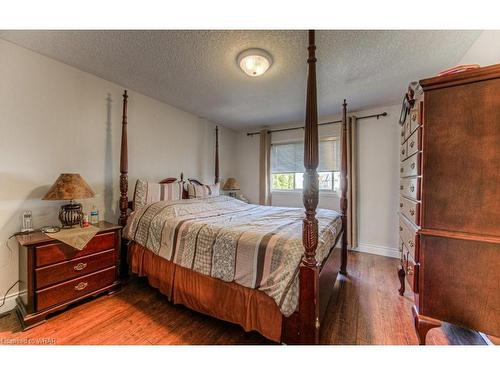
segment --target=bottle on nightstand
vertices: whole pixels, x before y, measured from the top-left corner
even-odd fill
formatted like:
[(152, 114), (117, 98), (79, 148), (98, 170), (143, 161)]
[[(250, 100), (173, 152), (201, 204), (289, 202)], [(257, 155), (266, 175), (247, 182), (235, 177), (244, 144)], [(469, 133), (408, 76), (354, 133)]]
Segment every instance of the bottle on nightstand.
[(94, 225), (99, 223), (99, 212), (95, 205), (91, 207), (93, 208), (92, 209), (90, 215), (90, 223)]
[(23, 213), (22, 223), (22, 227), (21, 232), (26, 233), (34, 232), (33, 227), (32, 212), (29, 210)]

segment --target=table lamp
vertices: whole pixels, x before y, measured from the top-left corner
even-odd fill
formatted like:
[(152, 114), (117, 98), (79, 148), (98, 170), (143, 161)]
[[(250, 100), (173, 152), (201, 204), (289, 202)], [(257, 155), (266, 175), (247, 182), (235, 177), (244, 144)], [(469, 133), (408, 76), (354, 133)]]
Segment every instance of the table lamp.
[(234, 191), (240, 190), (240, 186), (238, 182), (235, 178), (230, 177), (230, 178), (227, 179), (223, 187), (223, 190), (228, 191), (229, 191), (228, 195), (231, 197), (236, 198), (236, 192)]
[(82, 205), (83, 204), (72, 201), (75, 199), (83, 199), (95, 197), (95, 193), (82, 177), (76, 173), (62, 173), (42, 199), (43, 200), (69, 200), (69, 203), (61, 206), (59, 213), (59, 219), (63, 228), (70, 228), (75, 225), (80, 224), (83, 218)]

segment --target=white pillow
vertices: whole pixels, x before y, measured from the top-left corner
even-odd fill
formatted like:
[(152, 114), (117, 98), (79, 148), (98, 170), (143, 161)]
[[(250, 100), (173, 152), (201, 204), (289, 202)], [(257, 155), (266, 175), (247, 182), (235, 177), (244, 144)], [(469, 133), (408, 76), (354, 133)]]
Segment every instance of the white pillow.
[(136, 183), (133, 202), (134, 202), (134, 211), (148, 204), (161, 201), (173, 201), (182, 199), (183, 187), (183, 182), (177, 181), (172, 183), (164, 184), (150, 182), (138, 179)]
[(188, 195), (189, 199), (195, 198), (199, 198), (216, 197), (220, 195), (220, 184), (218, 183), (211, 185), (200, 185), (192, 183), (187, 184), (188, 190)]

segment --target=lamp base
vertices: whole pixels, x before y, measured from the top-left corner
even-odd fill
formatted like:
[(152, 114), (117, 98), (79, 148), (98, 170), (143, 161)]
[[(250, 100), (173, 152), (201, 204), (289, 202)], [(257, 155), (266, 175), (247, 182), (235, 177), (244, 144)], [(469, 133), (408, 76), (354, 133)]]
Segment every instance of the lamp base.
[(61, 206), (59, 213), (59, 219), (62, 225), (62, 228), (71, 228), (76, 225), (81, 225), (83, 218), (82, 203), (76, 203), (70, 200), (70, 203), (65, 205)]

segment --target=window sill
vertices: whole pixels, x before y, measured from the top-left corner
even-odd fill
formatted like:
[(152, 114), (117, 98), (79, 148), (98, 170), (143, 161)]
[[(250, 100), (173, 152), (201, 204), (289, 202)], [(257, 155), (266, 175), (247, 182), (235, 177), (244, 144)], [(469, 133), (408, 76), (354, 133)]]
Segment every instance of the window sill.
[[(271, 191), (272, 196), (273, 195), (302, 195), (302, 190), (275, 190)], [(319, 194), (320, 196), (329, 197), (339, 197), (339, 194), (335, 191), (321, 191), (320, 189)]]

